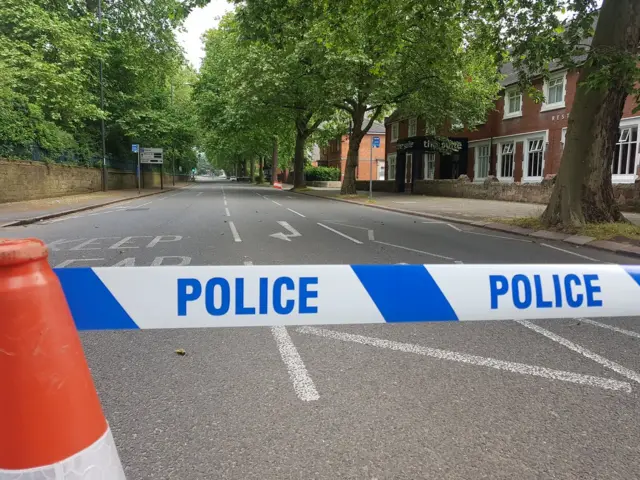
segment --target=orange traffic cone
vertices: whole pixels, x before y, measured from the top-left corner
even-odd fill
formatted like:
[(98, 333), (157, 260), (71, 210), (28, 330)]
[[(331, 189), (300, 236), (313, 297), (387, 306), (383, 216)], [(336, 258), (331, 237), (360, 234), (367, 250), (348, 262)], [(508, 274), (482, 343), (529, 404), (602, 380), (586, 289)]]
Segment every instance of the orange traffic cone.
[(110, 430), (103, 414), (74, 323), (59, 281), (47, 262), (48, 253), (44, 243), (36, 239), (16, 240), (0, 239), (0, 480), (71, 479), (85, 479), (124, 480), (125, 477)]

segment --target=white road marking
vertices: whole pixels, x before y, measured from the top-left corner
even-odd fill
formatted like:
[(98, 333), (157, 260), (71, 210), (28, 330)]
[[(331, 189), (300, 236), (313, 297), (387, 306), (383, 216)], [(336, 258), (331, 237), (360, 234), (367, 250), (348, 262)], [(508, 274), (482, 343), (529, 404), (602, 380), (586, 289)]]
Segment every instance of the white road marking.
[(124, 259), (123, 259), (116, 263), (117, 264), (112, 265), (112, 267), (131, 267), (135, 266), (135, 257), (129, 257)]
[(231, 220), (229, 223), (229, 224), (233, 237), (235, 241), (236, 242), (240, 242), (242, 241), (234, 224)]
[(376, 240), (373, 242), (378, 243), (384, 245), (402, 249), (430, 256), (447, 260), (454, 260), (453, 258), (442, 255), (437, 254), (419, 250), (399, 245), (389, 243)]
[(447, 223), (447, 227), (448, 226), (453, 229), (459, 232), (463, 232), (462, 231), (459, 227), (452, 225), (454, 224)]
[(247, 266), (252, 266), (253, 264), (253, 262), (249, 260), (245, 261), (244, 260), (244, 265)]
[(272, 237), (276, 238), (290, 242), (290, 238), (301, 237), (302, 235), (285, 221), (278, 221), (277, 223), (279, 224), (289, 232), (289, 235), (281, 232), (269, 235)]
[(526, 320), (514, 320), (518, 323), (540, 334), (553, 341), (558, 343), (575, 352), (598, 363), (603, 366), (612, 370), (640, 384), (640, 374), (625, 367), (617, 363), (603, 357), (595, 353), (556, 334)]
[(305, 215), (302, 214), (290, 208), (288, 208), (286, 209), (293, 213), (301, 217), (306, 218)]
[(282, 326), (273, 326), (271, 330), (277, 344), (282, 359), (286, 366), (295, 391), (299, 399), (303, 401), (314, 401), (319, 399), (319, 395), (313, 382), (309, 375), (305, 366), (300, 356), (287, 331), (286, 327)]
[(393, 201), (393, 203), (400, 204), (414, 204), (418, 202), (414, 201)]
[(201, 195), (204, 193), (202, 192), (198, 192), (196, 195), (196, 197)]
[(540, 243), (540, 245), (549, 248), (579, 257), (585, 259), (596, 262), (600, 262), (600, 260), (584, 255), (568, 250), (558, 247), (554, 246), (544, 243)]
[(445, 223), (443, 221), (433, 220), (431, 221), (424, 221), (420, 223), (427, 224), (441, 224)]
[(339, 235), (357, 244), (362, 244), (362, 242), (339, 231), (332, 228), (321, 223), (316, 224)]
[(279, 206), (281, 206), (283, 205), (278, 202), (273, 200), (272, 201), (273, 203)]
[(87, 258), (83, 259), (69, 259), (65, 260), (58, 264), (53, 267), (56, 268), (63, 268), (74, 263), (75, 262), (87, 262), (98, 261), (102, 261), (105, 259), (103, 258)]
[[(153, 248), (156, 244), (160, 243), (164, 243), (175, 242), (182, 240), (183, 236), (173, 235), (159, 235), (161, 236), (156, 236), (147, 246), (147, 248)], [(169, 239), (168, 237), (173, 237)]]
[(156, 257), (153, 261), (151, 265), (152, 267), (164, 265), (163, 264), (166, 259), (178, 259), (178, 263), (170, 265), (173, 266), (188, 266), (191, 262), (191, 257), (185, 256), (159, 256), (161, 257)]
[(103, 246), (99, 246), (92, 248), (84, 248), (86, 247), (97, 241), (104, 239), (115, 239), (120, 237), (96, 237), (98, 238), (93, 238), (83, 242), (69, 249), (70, 250), (100, 250), (104, 248)]
[(463, 262), (461, 261), (454, 261), (455, 264), (463, 264)]
[(224, 205), (227, 206), (228, 204), (226, 198), (224, 198)]
[(230, 217), (230, 212), (228, 208), (225, 208), (225, 213), (227, 217)]
[(126, 249), (141, 248), (138, 246), (125, 246), (126, 243), (135, 238), (151, 238), (151, 236), (128, 236), (130, 237), (125, 237), (112, 245), (113, 246), (107, 247), (110, 249), (120, 249), (118, 248)]
[(432, 348), (411, 344), (340, 332), (314, 327), (299, 327), (298, 332), (307, 334), (382, 348), (421, 355), (434, 358), (487, 367), (524, 375), (528, 375), (613, 390), (631, 393), (632, 389), (629, 383), (616, 380), (564, 371), (556, 370), (538, 366), (505, 361), (491, 358)]
[(337, 225), (345, 227), (363, 230), (370, 230), (366, 227), (364, 227), (347, 224), (339, 222), (331, 221), (325, 221), (325, 222), (330, 224)]
[(134, 208), (142, 207), (147, 205), (153, 203), (153, 201), (150, 201), (139, 205), (131, 206)]
[(51, 251), (61, 251), (57, 246), (63, 244), (75, 242), (79, 242), (84, 240), (84, 238), (79, 238), (77, 239), (68, 240), (64, 239), (56, 240), (52, 242), (46, 244), (47, 248)]
[(371, 241), (375, 241), (374, 232), (374, 230), (369, 229), (368, 232), (368, 239)]
[(591, 325), (607, 329), (632, 337), (640, 339), (640, 333), (633, 331), (624, 329), (603, 323), (599, 322), (586, 318), (579, 318), (578, 320), (585, 323), (591, 324)]

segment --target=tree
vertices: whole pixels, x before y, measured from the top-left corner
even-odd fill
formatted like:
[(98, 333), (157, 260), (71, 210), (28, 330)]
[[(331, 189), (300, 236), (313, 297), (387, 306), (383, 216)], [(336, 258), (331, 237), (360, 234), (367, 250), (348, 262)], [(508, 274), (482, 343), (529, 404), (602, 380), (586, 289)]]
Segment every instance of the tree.
[[(579, 66), (581, 59), (586, 58), (579, 75), (576, 94), (569, 120), (566, 141), (559, 170), (549, 203), (541, 218), (546, 225), (569, 229), (588, 223), (616, 222), (625, 220), (615, 202), (611, 181), (611, 163), (614, 155), (619, 123), (626, 97), (631, 94), (638, 98), (639, 94), (637, 83), (640, 78), (638, 63), (638, 47), (640, 40), (640, 0), (604, 0), (600, 9), (596, 0), (545, 0), (533, 3), (523, 0), (493, 4), (502, 20), (503, 42), (520, 73), (522, 86), (528, 86), (533, 75), (548, 75), (550, 61), (555, 60), (570, 68)], [(530, 90), (536, 99), (543, 94)], [(597, 27), (592, 29), (597, 18)]]
[[(430, 97), (438, 104), (430, 116), (468, 118), (468, 111), (474, 110), (474, 119), (478, 119), (477, 110), (486, 112), (498, 89), (495, 61), (486, 48), (480, 49), (473, 43), (471, 23), (462, 17), (462, 3), (458, 0), (396, 0), (392, 2), (365, 0), (346, 2), (339, 0), (273, 0), (265, 1), (247, 0), (241, 18), (251, 18), (246, 23), (256, 37), (266, 39), (277, 48), (285, 52), (295, 52), (296, 62), (288, 68), (302, 66), (308, 82), (322, 85), (322, 97), (315, 100), (315, 111), (325, 108), (340, 109), (350, 117), (349, 152), (342, 187), (342, 194), (355, 194), (355, 178), (360, 143), (376, 119), (399, 104), (413, 99), (413, 105), (425, 106), (416, 99)], [(468, 78), (473, 78), (473, 89), (469, 86)], [(476, 105), (476, 109), (466, 106), (470, 102)], [(472, 68), (477, 75), (468, 75)], [(480, 65), (486, 70), (480, 74)]]

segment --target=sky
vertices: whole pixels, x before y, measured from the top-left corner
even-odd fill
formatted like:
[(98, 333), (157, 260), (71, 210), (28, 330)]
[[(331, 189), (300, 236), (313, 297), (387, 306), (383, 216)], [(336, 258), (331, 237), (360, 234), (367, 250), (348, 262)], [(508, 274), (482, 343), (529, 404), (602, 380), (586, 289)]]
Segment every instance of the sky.
[(185, 31), (176, 33), (178, 40), (185, 50), (187, 59), (195, 68), (199, 69), (202, 59), (204, 55), (203, 44), (200, 37), (209, 29), (217, 26), (220, 17), (225, 13), (231, 10), (234, 7), (225, 0), (211, 0), (209, 4), (203, 8), (197, 8), (191, 12), (184, 24)]

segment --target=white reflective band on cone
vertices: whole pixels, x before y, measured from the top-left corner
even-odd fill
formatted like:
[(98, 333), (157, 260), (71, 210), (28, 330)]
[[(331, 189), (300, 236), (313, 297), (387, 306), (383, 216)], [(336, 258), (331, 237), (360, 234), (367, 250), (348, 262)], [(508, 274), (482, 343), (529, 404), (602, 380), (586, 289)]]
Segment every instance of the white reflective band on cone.
[(50, 465), (20, 470), (6, 470), (0, 469), (0, 480), (126, 480), (125, 476), (110, 429), (108, 428), (104, 435), (92, 445), (69, 458)]

